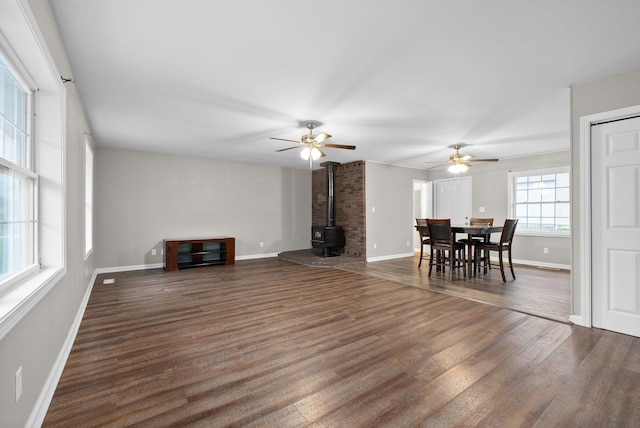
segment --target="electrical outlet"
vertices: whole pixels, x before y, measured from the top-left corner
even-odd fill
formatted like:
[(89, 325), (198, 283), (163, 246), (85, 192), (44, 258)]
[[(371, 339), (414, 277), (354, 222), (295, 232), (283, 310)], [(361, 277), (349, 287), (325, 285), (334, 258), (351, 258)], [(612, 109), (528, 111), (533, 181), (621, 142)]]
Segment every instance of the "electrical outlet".
[(406, 245), (409, 246), (410, 245), (410, 241), (406, 241)]
[(485, 211), (485, 207), (483, 206), (481, 207), (479, 207), (479, 211), (480, 213), (484, 213)]
[(20, 366), (16, 372), (15, 375), (15, 400), (17, 403), (21, 396), (22, 392), (22, 366)]
[(154, 256), (157, 254), (157, 251), (154, 247), (151, 251), (151, 255)]
[(543, 248), (543, 253), (546, 254), (550, 253), (549, 252), (549, 249), (546, 247)]
[(262, 249), (264, 246), (264, 242), (261, 241), (259, 244), (259, 245)]
[(377, 249), (377, 243), (373, 243), (373, 249)]

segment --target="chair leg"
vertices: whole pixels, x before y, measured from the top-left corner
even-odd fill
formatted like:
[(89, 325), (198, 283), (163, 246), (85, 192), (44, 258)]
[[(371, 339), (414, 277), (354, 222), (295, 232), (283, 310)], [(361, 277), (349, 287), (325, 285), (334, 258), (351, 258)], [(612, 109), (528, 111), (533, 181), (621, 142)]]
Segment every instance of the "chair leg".
[(482, 251), (476, 247), (473, 252), (474, 254), (474, 258), (473, 263), (474, 267), (473, 271), (474, 275), (475, 276), (481, 272), (482, 267), (483, 257), (482, 258), (483, 251)]
[(429, 269), (428, 276), (431, 276), (433, 265), (434, 263), (438, 263), (438, 254), (437, 256), (438, 251), (436, 249), (436, 255), (434, 258), (434, 251), (433, 247), (430, 247)]
[(514, 280), (516, 279), (515, 275), (512, 262), (512, 257), (511, 248), (509, 248), (508, 252), (509, 266)]
[(463, 275), (466, 279), (467, 273), (466, 252), (466, 249), (462, 249), (461, 251), (462, 259), (462, 265)]
[(500, 269), (503, 281), (504, 282), (506, 282), (506, 277), (504, 272), (503, 257), (503, 251), (498, 251), (499, 255), (499, 259)]
[(487, 274), (488, 273), (488, 269), (490, 269), (490, 265), (491, 261), (490, 260), (490, 256), (491, 252), (487, 250), (485, 253), (483, 268), (483, 274)]
[(420, 269), (421, 265), (423, 258), (424, 245), (421, 241), (420, 256), (419, 267)]

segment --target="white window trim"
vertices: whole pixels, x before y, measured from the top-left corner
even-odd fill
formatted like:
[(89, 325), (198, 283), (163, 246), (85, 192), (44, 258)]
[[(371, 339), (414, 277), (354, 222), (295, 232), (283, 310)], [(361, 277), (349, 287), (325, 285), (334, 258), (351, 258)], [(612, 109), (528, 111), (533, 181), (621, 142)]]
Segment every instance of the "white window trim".
[[(38, 226), (36, 234), (38, 242), (37, 256), (40, 266), (34, 274), (25, 274), (0, 291), (0, 341), (66, 274), (65, 211), (65, 134), (66, 126), (65, 109), (66, 101), (64, 85), (32, 12), (28, 0), (17, 0), (4, 3), (0, 21), (0, 46), (8, 63), (17, 69), (19, 77), (29, 79), (23, 83), (37, 91), (32, 110), (38, 119), (33, 128), (33, 145), (35, 168), (40, 178), (38, 183), (36, 203)], [(46, 140), (46, 144), (38, 143)]]
[(85, 134), (85, 153), (84, 176), (85, 191), (84, 192), (84, 216), (85, 251), (84, 258), (85, 262), (89, 258), (93, 251), (93, 247), (94, 235), (93, 230), (94, 194), (94, 181), (93, 181), (95, 166), (95, 151), (92, 139), (90, 134)]
[[(555, 167), (539, 169), (516, 171), (510, 171), (508, 174), (508, 218), (516, 218), (514, 210), (515, 192), (514, 182), (517, 177), (537, 175), (541, 175), (563, 173), (570, 173), (570, 166), (561, 166), (559, 167)], [(553, 232), (542, 232), (520, 231), (516, 228), (516, 235), (526, 236), (545, 237), (560, 238), (569, 239), (573, 230), (572, 226), (569, 233)]]
[(33, 180), (33, 189), (34, 195), (33, 206), (35, 225), (32, 245), (34, 250), (33, 259), (33, 263), (25, 266), (20, 271), (14, 272), (0, 283), (0, 291), (5, 290), (22, 281), (38, 271), (39, 268), (37, 251), (38, 247), (38, 234), (37, 229), (38, 213), (37, 209), (38, 189), (39, 182), (37, 173), (34, 172), (35, 168), (35, 149), (32, 144), (34, 131), (32, 127), (33, 123), (33, 115), (35, 111), (34, 92), (31, 87), (36, 87), (34, 83), (28, 84), (24, 77), (25, 72), (14, 66), (13, 61), (8, 59), (15, 56), (4, 53), (8, 43), (0, 32), (0, 58), (4, 64), (9, 70), (13, 79), (17, 82), (26, 95), (26, 119), (27, 156), (26, 167), (16, 164), (4, 158), (0, 158), (0, 165), (8, 170)]

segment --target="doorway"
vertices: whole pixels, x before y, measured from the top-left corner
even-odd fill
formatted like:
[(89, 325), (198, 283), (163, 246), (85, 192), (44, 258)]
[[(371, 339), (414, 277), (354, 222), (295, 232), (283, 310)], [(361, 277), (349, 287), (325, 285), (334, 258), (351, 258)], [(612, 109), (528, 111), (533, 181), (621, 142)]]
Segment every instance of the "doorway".
[(640, 337), (640, 116), (606, 123), (593, 124), (591, 128), (591, 145), (592, 217), (592, 318), (593, 326)]
[[(432, 217), (433, 211), (433, 187), (431, 181), (413, 180), (413, 218), (428, 218)], [(414, 235), (413, 244), (414, 251), (419, 252), (421, 244), (419, 236), (416, 232)]]
[(452, 224), (468, 224), (471, 211), (471, 177), (461, 177), (463, 178), (444, 179), (435, 181), (435, 218), (450, 218)]
[(640, 117), (640, 106), (636, 106), (580, 118), (580, 140), (581, 148), (580, 169), (581, 185), (580, 192), (582, 205), (591, 208), (580, 210), (581, 257), (580, 262), (580, 314), (570, 317), (573, 322), (588, 327), (595, 326), (640, 337), (640, 247), (637, 241), (626, 243), (623, 235), (638, 236), (640, 225), (640, 159), (633, 153), (640, 152), (640, 127), (634, 118)]

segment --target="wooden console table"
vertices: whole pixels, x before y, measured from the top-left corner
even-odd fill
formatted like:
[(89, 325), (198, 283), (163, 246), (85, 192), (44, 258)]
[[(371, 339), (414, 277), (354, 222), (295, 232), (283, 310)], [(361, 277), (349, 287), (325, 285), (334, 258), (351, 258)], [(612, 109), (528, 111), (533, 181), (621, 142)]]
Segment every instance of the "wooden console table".
[(163, 255), (164, 269), (167, 271), (175, 271), (179, 269), (202, 266), (217, 265), (229, 265), (235, 263), (235, 238), (231, 237), (218, 237), (214, 238), (192, 239), (166, 239), (163, 241), (164, 247)]

